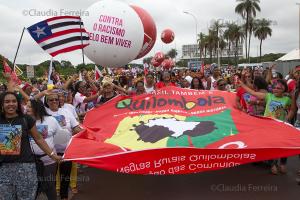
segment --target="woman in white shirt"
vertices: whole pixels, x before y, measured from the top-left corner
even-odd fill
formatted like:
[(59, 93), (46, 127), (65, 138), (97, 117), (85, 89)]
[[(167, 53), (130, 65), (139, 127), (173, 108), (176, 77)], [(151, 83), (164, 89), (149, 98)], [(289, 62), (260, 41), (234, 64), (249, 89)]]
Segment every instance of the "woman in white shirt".
[[(26, 110), (28, 115), (32, 116), (36, 121), (36, 126), (38, 131), (51, 149), (55, 151), (54, 146), (54, 136), (58, 133), (61, 128), (56, 119), (48, 114), (43, 104), (40, 100), (30, 100), (27, 104)], [(39, 192), (44, 192), (48, 199), (56, 199), (55, 179), (57, 167), (57, 163), (43, 152), (32, 138), (30, 138), (30, 142), (33, 152), (36, 156), (38, 158), (44, 163), (44, 166), (40, 173), (38, 171), (38, 174), (42, 173), (42, 177), (38, 177), (41, 183), (39, 190)]]
[[(65, 142), (61, 142), (54, 144), (58, 155), (63, 155), (66, 148), (72, 136), (73, 135), (81, 131), (81, 129), (78, 122), (75, 118), (74, 115), (67, 110), (59, 107), (59, 97), (57, 93), (53, 93), (46, 96), (44, 104), (45, 104), (47, 112), (56, 119), (59, 124), (64, 131), (59, 134), (67, 134), (62, 137), (67, 138)], [(70, 175), (72, 164), (72, 162), (68, 161), (67, 161), (60, 164), (59, 167), (61, 178), (60, 183), (61, 187), (60, 192), (60, 196), (62, 200), (68, 199), (68, 191), (70, 180)]]

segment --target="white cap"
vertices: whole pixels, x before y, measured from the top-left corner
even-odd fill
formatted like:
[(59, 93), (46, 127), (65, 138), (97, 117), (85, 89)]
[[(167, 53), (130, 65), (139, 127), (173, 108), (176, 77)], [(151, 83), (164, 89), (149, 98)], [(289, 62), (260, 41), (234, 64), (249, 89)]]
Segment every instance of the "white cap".
[(187, 81), (191, 84), (193, 78), (190, 76), (186, 76), (185, 79)]

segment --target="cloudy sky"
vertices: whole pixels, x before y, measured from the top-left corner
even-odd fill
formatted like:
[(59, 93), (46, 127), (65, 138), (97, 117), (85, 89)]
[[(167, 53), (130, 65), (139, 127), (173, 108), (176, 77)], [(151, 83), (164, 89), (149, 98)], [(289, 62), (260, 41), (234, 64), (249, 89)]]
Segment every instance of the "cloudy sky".
[[(153, 49), (147, 56), (153, 56), (155, 52), (160, 50), (166, 52), (172, 48), (177, 48), (180, 58), (182, 45), (195, 43), (195, 21), (192, 16), (183, 13), (183, 11), (187, 11), (193, 14), (197, 19), (198, 32), (207, 32), (208, 27), (213, 19), (224, 19), (224, 21), (237, 21), (242, 19), (233, 11), (237, 4), (235, 0), (136, 0), (119, 0), (129, 4), (139, 6), (145, 9), (152, 15), (157, 27), (158, 39)], [(54, 13), (59, 13), (61, 9), (68, 11), (83, 11), (98, 0), (63, 0), (50, 0), (46, 1), (36, 0), (0, 0), (0, 11), (1, 15), (0, 22), (1, 27), (0, 46), (0, 53), (11, 60), (13, 60), (21, 33), (22, 29), (47, 18), (52, 17)], [(272, 26), (273, 32), (272, 37), (267, 39), (263, 44), (263, 54), (268, 53), (283, 53), (288, 52), (298, 47), (298, 36), (299, 10), (296, 4), (296, 0), (261, 0), (260, 6), (261, 10), (257, 17), (270, 19), (274, 22)], [(25, 32), (23, 38), (16, 63), (37, 64), (47, 59), (50, 59), (50, 55), (43, 51), (33, 40), (27, 32)], [(70, 53), (59, 55), (54, 58), (58, 60), (68, 60), (75, 64), (82, 63), (81, 51), (75, 51)], [(171, 28), (175, 33), (175, 41), (167, 45), (162, 43), (159, 38), (161, 31), (166, 28)], [(259, 43), (257, 39), (253, 39), (251, 51), (252, 56), (258, 55), (258, 47)], [(38, 13), (44, 13), (48, 11), (49, 16), (38, 16)], [(141, 59), (135, 62), (141, 62)]]

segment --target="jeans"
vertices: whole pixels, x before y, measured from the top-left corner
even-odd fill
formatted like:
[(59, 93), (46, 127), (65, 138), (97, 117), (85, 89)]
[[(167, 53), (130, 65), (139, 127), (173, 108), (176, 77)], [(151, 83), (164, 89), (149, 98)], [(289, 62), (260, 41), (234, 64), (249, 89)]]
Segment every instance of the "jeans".
[(36, 193), (38, 185), (36, 167), (35, 163), (3, 163), (0, 167), (0, 200), (34, 200), (36, 196)]

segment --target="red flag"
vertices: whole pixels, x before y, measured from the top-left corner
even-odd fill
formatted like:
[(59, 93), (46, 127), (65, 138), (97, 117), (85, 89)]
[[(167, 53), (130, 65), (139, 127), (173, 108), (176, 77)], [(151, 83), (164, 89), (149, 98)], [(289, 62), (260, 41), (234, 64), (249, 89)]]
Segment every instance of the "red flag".
[(232, 167), (247, 163), (295, 155), (300, 154), (300, 131), (285, 123), (268, 118), (250, 116), (245, 113), (235, 109), (235, 93), (219, 91), (202, 91), (172, 87), (166, 87), (153, 93), (134, 96), (118, 96), (99, 107), (88, 112), (83, 123), (86, 130), (74, 136), (64, 155), (64, 159), (71, 160), (95, 167), (124, 173), (137, 174), (178, 174), (193, 173), (210, 170), (214, 170)]
[(17, 77), (16, 72), (11, 70), (11, 69), (7, 62), (3, 59), (3, 72), (5, 73), (9, 73), (11, 75), (11, 79), (16, 83), (19, 85), (21, 84), (21, 80)]
[(95, 80), (97, 81), (98, 80), (103, 76), (101, 72), (97, 66), (95, 64)]

